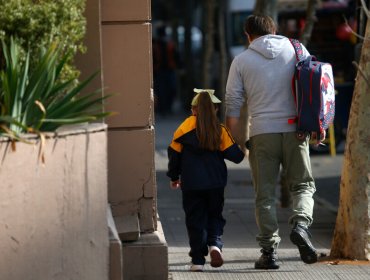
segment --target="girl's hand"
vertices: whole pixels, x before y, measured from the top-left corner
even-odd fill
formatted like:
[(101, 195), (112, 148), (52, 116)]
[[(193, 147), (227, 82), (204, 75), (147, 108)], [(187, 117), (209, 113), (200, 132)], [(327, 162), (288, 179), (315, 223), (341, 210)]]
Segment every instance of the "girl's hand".
[(181, 183), (180, 180), (175, 180), (177, 181), (171, 181), (170, 183), (170, 187), (173, 189), (177, 189), (181, 187)]

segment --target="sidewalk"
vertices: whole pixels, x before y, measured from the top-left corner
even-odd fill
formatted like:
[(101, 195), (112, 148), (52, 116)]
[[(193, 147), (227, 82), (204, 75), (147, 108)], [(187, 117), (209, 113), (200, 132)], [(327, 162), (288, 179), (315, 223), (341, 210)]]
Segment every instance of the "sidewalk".
[[(254, 270), (254, 261), (260, 257), (259, 248), (255, 239), (257, 231), (254, 215), (254, 194), (252, 186), (249, 165), (247, 159), (238, 165), (228, 162), (229, 172), (229, 181), (226, 189), (224, 215), (227, 222), (225, 227), (223, 239), (225, 244), (223, 251), (225, 262), (223, 266), (215, 269), (206, 264), (204, 273), (193, 273), (189, 272), (188, 242), (183, 212), (181, 204), (181, 191), (174, 191), (169, 188), (169, 181), (165, 174), (167, 167), (167, 154), (166, 149), (175, 129), (183, 119), (182, 116), (170, 119), (156, 119), (156, 151), (155, 158), (158, 192), (158, 211), (168, 245), (169, 259), (169, 279), (175, 280), (184, 279), (300, 279), (308, 280), (313, 279), (370, 279), (370, 265), (361, 265), (343, 264), (333, 265), (321, 258), (318, 263), (311, 265), (304, 264), (300, 259), (298, 249), (289, 241), (290, 228), (287, 222), (291, 213), (289, 209), (278, 208), (278, 216), (282, 241), (278, 250), (280, 269), (272, 271), (266, 270)], [(312, 241), (322, 256), (329, 255), (332, 236), (335, 224), (339, 193), (339, 184), (343, 155), (332, 156), (312, 156), (312, 165), (317, 187), (316, 200), (314, 211), (314, 222), (311, 228), (313, 237)]]

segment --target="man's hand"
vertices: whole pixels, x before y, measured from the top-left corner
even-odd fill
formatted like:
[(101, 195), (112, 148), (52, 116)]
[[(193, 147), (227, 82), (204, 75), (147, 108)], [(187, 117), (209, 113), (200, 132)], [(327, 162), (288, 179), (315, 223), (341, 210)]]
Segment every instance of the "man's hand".
[(325, 140), (326, 136), (326, 132), (327, 131), (323, 130), (318, 134), (317, 132), (312, 132), (311, 135), (311, 139), (315, 141), (316, 141), (315, 145), (319, 145)]

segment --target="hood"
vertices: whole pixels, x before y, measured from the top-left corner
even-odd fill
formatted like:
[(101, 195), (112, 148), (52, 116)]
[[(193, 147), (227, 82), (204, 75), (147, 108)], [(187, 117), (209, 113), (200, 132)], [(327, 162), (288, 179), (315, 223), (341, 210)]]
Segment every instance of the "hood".
[(256, 39), (252, 41), (248, 48), (253, 50), (259, 53), (263, 56), (269, 59), (273, 59), (279, 55), (286, 45), (285, 45), (287, 38), (283, 36), (277, 35), (273, 35), (269, 34), (271, 35), (266, 35), (259, 37)]

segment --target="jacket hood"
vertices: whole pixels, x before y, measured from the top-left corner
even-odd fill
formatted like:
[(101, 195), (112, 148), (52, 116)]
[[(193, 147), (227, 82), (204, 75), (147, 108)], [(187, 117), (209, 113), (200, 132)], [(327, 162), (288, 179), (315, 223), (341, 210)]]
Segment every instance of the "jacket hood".
[(282, 51), (286, 45), (285, 45), (287, 38), (283, 36), (268, 34), (270, 35), (266, 35), (259, 37), (252, 41), (248, 48), (253, 50), (259, 53), (263, 56), (269, 59), (272, 59), (278, 56)]

